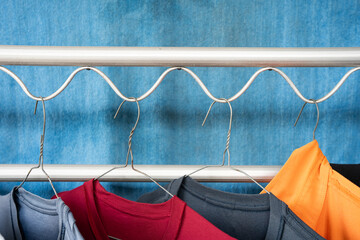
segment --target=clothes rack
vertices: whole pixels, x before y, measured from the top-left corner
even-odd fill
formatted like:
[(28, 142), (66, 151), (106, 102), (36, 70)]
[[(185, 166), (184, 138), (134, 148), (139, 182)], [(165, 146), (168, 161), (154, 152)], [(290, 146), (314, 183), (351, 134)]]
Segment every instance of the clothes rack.
[[(199, 48), (177, 47), (71, 47), (37, 46), (0, 46), (0, 65), (64, 66), (79, 66), (56, 92), (44, 98), (44, 100), (49, 100), (55, 97), (65, 89), (77, 73), (83, 70), (92, 70), (99, 74), (122, 99), (130, 101), (134, 101), (122, 94), (105, 74), (93, 66), (154, 66), (171, 67), (164, 72), (152, 87), (142, 96), (137, 99), (142, 101), (153, 92), (169, 72), (177, 69), (185, 71), (190, 74), (212, 100), (219, 102), (224, 102), (210, 93), (195, 73), (184, 67), (263, 67), (254, 74), (240, 91), (228, 101), (233, 101), (239, 97), (245, 92), (260, 73), (269, 70), (273, 70), (281, 75), (300, 98), (306, 103), (314, 103), (314, 101), (304, 97), (285, 73), (274, 67), (356, 67), (347, 72), (334, 88), (327, 95), (315, 101), (318, 103), (326, 100), (336, 92), (351, 74), (360, 69), (360, 47), (348, 48)], [(96, 177), (115, 165), (84, 165), (44, 164), (53, 181), (84, 181)], [(149, 174), (157, 181), (169, 181), (202, 167), (198, 165), (136, 165), (139, 169)], [(198, 181), (217, 182), (250, 182), (247, 177), (225, 168), (209, 168), (192, 177)], [(20, 181), (33, 165), (25, 164), (0, 164), (0, 181)], [(242, 169), (259, 182), (268, 182), (280, 171), (280, 166), (236, 166), (232, 167)], [(112, 172), (101, 179), (101, 181), (118, 181), (137, 182), (150, 181), (149, 179), (127, 168), (123, 168)], [(32, 95), (18, 76), (7, 68), (0, 66), (0, 70), (6, 73), (16, 81), (30, 98), (39, 101), (39, 97)], [(47, 177), (36, 170), (29, 177), (28, 181), (47, 181)]]

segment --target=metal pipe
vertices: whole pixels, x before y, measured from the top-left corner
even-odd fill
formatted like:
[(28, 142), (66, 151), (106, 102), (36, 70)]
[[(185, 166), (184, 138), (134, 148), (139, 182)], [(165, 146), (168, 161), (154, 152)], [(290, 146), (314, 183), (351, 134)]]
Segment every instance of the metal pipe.
[(178, 67), (285, 67), (353, 67), (360, 66), (360, 47), (336, 48), (229, 48), (207, 47), (90, 47), (48, 46), (30, 46), (0, 45), (0, 65), (25, 65), (58, 66), (155, 66)]
[[(82, 182), (99, 176), (116, 165), (74, 165), (52, 164), (44, 164), (44, 168), (53, 181), (74, 182)], [(152, 177), (157, 181), (162, 182), (170, 181), (190, 173), (204, 166), (202, 165), (134, 165), (139, 169)], [(253, 182), (244, 175), (227, 167), (211, 167), (193, 174), (191, 177), (201, 182)], [(0, 164), (0, 182), (13, 182), (22, 181), (28, 172), (30, 168), (34, 166), (30, 164)], [(254, 178), (257, 182), (269, 182), (280, 170), (281, 166), (252, 166), (248, 165), (238, 166), (232, 165), (233, 168), (241, 169)], [(129, 167), (117, 169), (104, 176), (99, 180), (103, 181), (116, 182), (116, 181), (127, 182), (149, 182), (150, 180), (143, 175), (136, 172)], [(49, 181), (40, 169), (34, 169), (29, 176), (27, 181)]]

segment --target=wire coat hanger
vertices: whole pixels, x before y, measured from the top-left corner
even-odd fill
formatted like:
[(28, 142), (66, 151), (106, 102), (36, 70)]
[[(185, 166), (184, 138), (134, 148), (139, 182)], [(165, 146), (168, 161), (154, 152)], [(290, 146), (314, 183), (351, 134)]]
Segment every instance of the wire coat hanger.
[[(312, 99), (309, 99), (313, 101), (313, 104), (315, 104), (317, 111), (317, 119), (315, 127), (313, 131), (313, 140), (315, 140), (315, 133), (318, 126), (320, 114), (318, 104), (316, 100)], [(303, 111), (303, 110), (307, 103), (305, 102), (302, 107), (294, 124), (294, 128), (296, 126), (299, 119)]]
[[(94, 179), (94, 180), (98, 180), (99, 179), (105, 175), (116, 169), (123, 168), (127, 167), (128, 165), (128, 160), (130, 152), (131, 146), (131, 144), (132, 136), (137, 126), (139, 120), (140, 114), (140, 108), (138, 108), (138, 112), (137, 119), (130, 133), (129, 137), (129, 141), (128, 143), (129, 145), (126, 158), (126, 162), (125, 165), (121, 166), (116, 166), (97, 177), (95, 178)], [(114, 118), (115, 120), (121, 108), (126, 101), (127, 100), (123, 100), (119, 106), (114, 116)], [(138, 102), (137, 103), (139, 106)]]
[[(220, 98), (224, 101), (229, 105), (230, 112), (230, 116), (229, 127), (227, 135), (226, 145), (225, 149), (223, 153), (223, 157), (222, 164), (218, 165), (208, 165), (201, 168), (187, 175), (185, 175), (185, 177), (189, 176), (204, 169), (211, 167), (224, 167), (225, 165), (225, 155), (227, 152), (228, 156), (228, 165), (227, 167), (231, 169), (239, 172), (245, 175), (246, 176), (261, 188), (267, 193), (270, 194), (266, 189), (253, 178), (248, 174), (244, 171), (239, 169), (233, 168), (230, 163), (230, 153), (229, 148), (230, 140), (232, 125), (232, 120), (233, 114), (232, 107), (230, 103), (227, 99), (223, 98)], [(215, 100), (210, 106), (202, 124), (203, 127), (205, 123), (212, 108), (215, 103)]]
[[(31, 168), (24, 179), (20, 184), (20, 185), (15, 188), (17, 190), (23, 186), (23, 185), (27, 180), (30, 174), (34, 169), (41, 168), (42, 171), (46, 176), (54, 192), (56, 197), (59, 198), (58, 194), (57, 193), (50, 177), (44, 169), (43, 162), (44, 162), (43, 153), (44, 142), (46, 123), (46, 116), (45, 103), (43, 97), (40, 96), (41, 102), (42, 100), (43, 112), (43, 129), (40, 142), (40, 150), (39, 161), (37, 166)], [(35, 105), (34, 116), (36, 113), (38, 102), (37, 100)]]
[[(138, 124), (140, 116), (140, 108), (139, 103), (137, 99), (133, 97), (131, 97), (136, 103), (137, 105), (138, 113), (136, 121), (130, 133), (128, 143), (128, 150), (126, 160), (126, 164), (123, 166), (115, 167), (106, 172), (95, 179), (96, 180), (98, 179), (117, 168), (123, 168), (127, 166), (128, 165), (128, 161), (129, 155), (131, 158), (131, 169), (145, 176), (150, 179), (150, 180), (156, 184), (169, 195), (173, 198), (173, 194), (172, 194), (162, 186), (155, 180), (149, 175), (134, 167), (134, 160), (132, 150), (132, 138), (135, 130)], [(126, 100), (124, 100), (120, 105), (114, 117), (115, 119), (121, 107)]]

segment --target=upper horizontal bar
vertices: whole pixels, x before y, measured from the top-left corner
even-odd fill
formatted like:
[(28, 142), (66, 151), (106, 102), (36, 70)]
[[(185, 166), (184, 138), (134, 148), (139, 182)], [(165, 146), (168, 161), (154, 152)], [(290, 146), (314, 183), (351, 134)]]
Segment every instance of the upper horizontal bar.
[(228, 48), (206, 47), (79, 47), (57, 46), (30, 46), (0, 45), (0, 65), (22, 65), (45, 66), (153, 66), (176, 67), (289, 67), (353, 67), (360, 66), (360, 47), (338, 48)]

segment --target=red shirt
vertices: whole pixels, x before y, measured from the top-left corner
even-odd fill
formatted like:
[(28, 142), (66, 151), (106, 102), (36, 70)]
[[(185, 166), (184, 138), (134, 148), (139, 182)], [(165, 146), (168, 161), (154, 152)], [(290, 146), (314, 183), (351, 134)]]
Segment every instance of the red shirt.
[(175, 196), (164, 203), (156, 204), (139, 203), (122, 198), (105, 190), (98, 181), (90, 180), (81, 186), (70, 191), (63, 192), (59, 194), (62, 200), (68, 205), (76, 220), (76, 223), (81, 233), (86, 240), (95, 239), (109, 239), (108, 235), (124, 240), (128, 240), (132, 239), (137, 240), (142, 239), (153, 240), (184, 239), (205, 239), (209, 240), (230, 239), (234, 239), (217, 228), (189, 207), (181, 200)]

